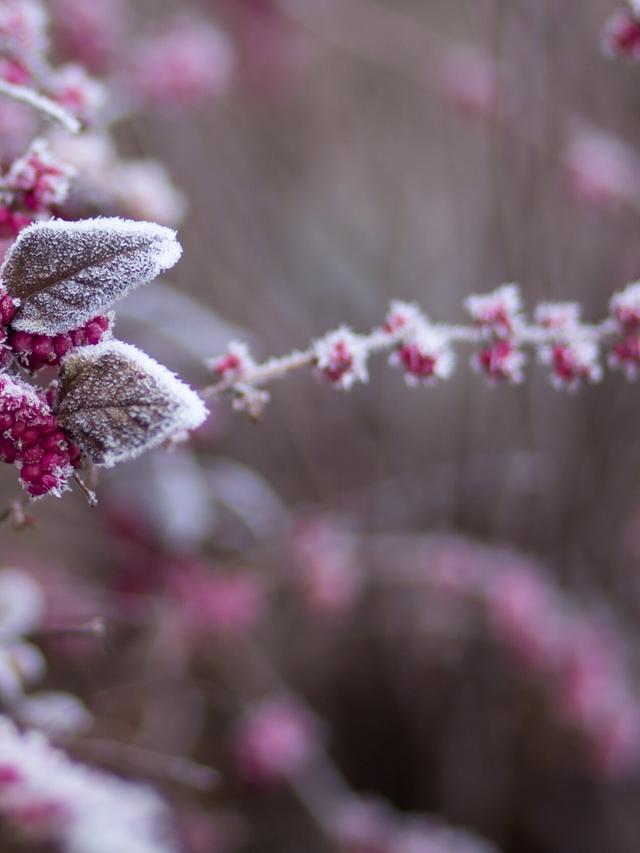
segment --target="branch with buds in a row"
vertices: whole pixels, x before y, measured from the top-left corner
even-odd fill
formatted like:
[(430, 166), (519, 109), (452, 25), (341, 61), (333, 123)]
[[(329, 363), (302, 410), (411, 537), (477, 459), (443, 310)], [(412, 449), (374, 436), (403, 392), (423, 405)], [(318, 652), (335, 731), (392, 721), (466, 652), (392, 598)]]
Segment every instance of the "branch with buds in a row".
[(579, 304), (570, 302), (542, 303), (536, 307), (533, 322), (528, 321), (523, 312), (518, 286), (506, 284), (486, 295), (470, 295), (464, 304), (473, 321), (468, 325), (451, 325), (431, 322), (416, 304), (397, 301), (392, 302), (384, 325), (361, 336), (344, 325), (313, 342), (309, 348), (260, 363), (255, 362), (245, 344), (233, 341), (224, 354), (208, 362), (218, 380), (203, 391), (205, 397), (216, 397), (228, 393), (233, 397), (235, 407), (257, 417), (269, 398), (263, 386), (301, 368), (310, 367), (321, 377), (339, 389), (348, 391), (355, 383), (368, 381), (368, 361), (370, 356), (381, 351), (390, 351), (389, 364), (403, 370), (407, 384), (414, 386), (433, 384), (451, 377), (456, 363), (455, 345), (466, 344), (475, 347), (470, 365), (491, 383), (521, 384), (531, 353), (550, 368), (550, 379), (557, 390), (577, 391), (584, 383), (597, 383), (603, 378), (603, 363), (633, 380), (640, 374), (640, 285), (638, 281), (611, 298), (609, 316), (598, 324), (586, 324), (581, 321)]

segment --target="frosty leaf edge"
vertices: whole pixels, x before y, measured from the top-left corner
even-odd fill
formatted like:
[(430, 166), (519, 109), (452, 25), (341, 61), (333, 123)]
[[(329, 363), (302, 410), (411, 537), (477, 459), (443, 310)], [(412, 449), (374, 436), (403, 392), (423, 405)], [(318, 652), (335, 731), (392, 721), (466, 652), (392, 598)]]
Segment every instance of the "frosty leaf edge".
[(200, 396), (169, 370), (135, 347), (117, 340), (109, 340), (94, 346), (77, 349), (66, 356), (62, 363), (56, 413), (59, 422), (95, 464), (110, 468), (119, 462), (130, 460), (180, 433), (200, 427), (209, 413)]
[(73, 222), (54, 220), (34, 223), (22, 231), (9, 249), (0, 271), (0, 284), (12, 298), (19, 302), (13, 324), (16, 329), (33, 333), (51, 335), (77, 328), (121, 299), (136, 287), (146, 283), (174, 265), (183, 251), (173, 230), (154, 223), (121, 219), (116, 217), (99, 217)]

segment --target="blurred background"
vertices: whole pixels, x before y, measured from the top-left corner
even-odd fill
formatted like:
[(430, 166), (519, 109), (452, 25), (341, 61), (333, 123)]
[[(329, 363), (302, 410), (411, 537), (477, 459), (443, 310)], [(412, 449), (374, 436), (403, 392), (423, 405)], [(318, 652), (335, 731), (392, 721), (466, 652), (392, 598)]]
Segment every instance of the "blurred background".
[[(616, 374), (573, 395), (554, 391), (543, 366), (530, 365), (524, 385), (488, 387), (461, 356), (452, 380), (433, 388), (413, 389), (378, 355), (368, 383), (343, 396), (304, 370), (271, 388), (272, 398), (259, 425), (216, 401), (209, 422), (187, 446), (153, 453), (101, 477), (98, 509), (89, 509), (78, 494), (37, 504), (35, 528), (2, 534), (4, 560), (33, 574), (47, 591), (51, 626), (104, 617), (106, 638), (48, 641), (49, 682), (80, 695), (94, 716), (93, 729), (70, 746), (79, 756), (134, 776), (148, 776), (172, 798), (185, 848), (196, 853), (335, 851), (350, 853), (458, 853), (499, 849), (509, 853), (633, 853), (640, 830), (640, 504), (637, 388)], [(157, 159), (167, 173), (122, 184), (119, 202), (88, 173), (73, 216), (107, 210), (177, 223), (185, 255), (165, 281), (147, 286), (121, 305), (116, 330), (200, 387), (211, 380), (203, 363), (234, 339), (248, 340), (257, 359), (287, 353), (343, 323), (363, 332), (382, 322), (390, 299), (416, 300), (434, 321), (464, 322), (464, 296), (517, 280), (529, 312), (541, 300), (578, 300), (589, 322), (606, 317), (610, 296), (640, 275), (639, 70), (602, 54), (602, 27), (615, 8), (608, 0), (572, 4), (541, 0), (198, 0), (91, 1), (103, 42), (87, 40), (90, 12), (69, 0), (51, 0), (56, 55), (81, 61), (113, 87), (112, 140), (123, 160)], [(181, 50), (197, 67), (170, 99), (160, 73)], [(157, 770), (154, 754), (179, 756), (220, 772), (215, 784), (190, 768)], [(16, 495), (15, 473), (0, 471), (4, 503)], [(87, 154), (62, 141), (57, 151), (78, 161)], [(129, 68), (115, 49), (127, 35)]]

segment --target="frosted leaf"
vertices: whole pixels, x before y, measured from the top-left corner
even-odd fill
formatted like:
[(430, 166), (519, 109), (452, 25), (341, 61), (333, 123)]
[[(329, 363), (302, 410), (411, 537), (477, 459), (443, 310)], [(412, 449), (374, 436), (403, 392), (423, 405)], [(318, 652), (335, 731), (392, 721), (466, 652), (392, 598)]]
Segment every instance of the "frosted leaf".
[(94, 346), (81, 348), (70, 353), (62, 363), (56, 411), (59, 423), (95, 464), (111, 467), (118, 462), (130, 459), (180, 432), (200, 426), (207, 416), (206, 407), (198, 395), (166, 368), (133, 346), (113, 339)]
[(9, 249), (0, 272), (0, 280), (11, 296), (22, 300), (12, 326), (18, 329), (48, 335), (52, 335), (79, 327), (108, 308), (134, 288), (150, 280), (176, 263), (182, 251), (173, 230), (152, 223), (112, 218), (96, 218), (75, 222), (56, 220), (35, 223), (23, 230)]

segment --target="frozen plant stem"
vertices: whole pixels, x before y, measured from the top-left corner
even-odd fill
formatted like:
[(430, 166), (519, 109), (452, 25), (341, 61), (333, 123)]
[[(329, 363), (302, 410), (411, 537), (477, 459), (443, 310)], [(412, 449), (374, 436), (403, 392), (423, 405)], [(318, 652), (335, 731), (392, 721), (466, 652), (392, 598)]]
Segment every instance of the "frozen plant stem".
[(269, 398), (263, 387), (300, 369), (312, 367), (328, 381), (343, 390), (349, 390), (354, 383), (368, 381), (368, 357), (379, 352), (391, 352), (390, 363), (401, 367), (409, 384), (430, 384), (450, 377), (455, 361), (455, 348), (463, 344), (477, 349), (471, 360), (472, 366), (494, 383), (501, 380), (519, 384), (524, 378), (523, 368), (531, 351), (551, 367), (552, 381), (556, 387), (574, 390), (585, 381), (598, 382), (603, 373), (598, 361), (600, 348), (608, 348), (608, 366), (620, 368), (632, 379), (640, 370), (640, 285), (631, 285), (611, 300), (611, 316), (597, 324), (581, 323), (579, 305), (572, 303), (544, 303), (537, 307), (534, 321), (528, 322), (523, 315), (516, 285), (505, 285), (486, 295), (468, 297), (466, 306), (473, 322), (466, 325), (432, 323), (415, 303), (393, 302), (383, 326), (361, 336), (343, 325), (315, 341), (306, 349), (260, 363), (255, 362), (244, 344), (232, 342), (225, 354), (208, 362), (218, 381), (202, 390), (203, 397), (214, 398), (227, 394), (233, 395), (235, 408), (246, 410), (255, 419)]
[(51, 120), (56, 122), (73, 135), (79, 133), (81, 129), (81, 124), (72, 114), (49, 98), (28, 87), (14, 84), (0, 78), (0, 95), (4, 95), (12, 99), (30, 107), (39, 112)]

